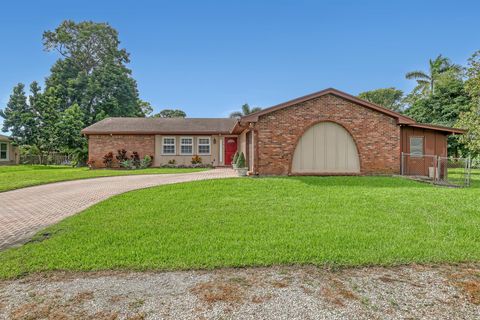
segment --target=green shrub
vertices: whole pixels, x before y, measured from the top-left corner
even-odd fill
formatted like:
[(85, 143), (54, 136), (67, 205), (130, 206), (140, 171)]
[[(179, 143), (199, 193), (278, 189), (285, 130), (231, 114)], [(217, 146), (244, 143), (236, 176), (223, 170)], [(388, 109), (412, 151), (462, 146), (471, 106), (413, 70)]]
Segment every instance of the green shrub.
[(143, 169), (147, 168), (151, 165), (152, 161), (152, 157), (148, 155), (146, 155), (140, 162), (140, 168)]
[(245, 161), (245, 157), (243, 152), (240, 152), (238, 158), (236, 162), (237, 166), (237, 168), (245, 168), (246, 166)]
[(127, 169), (131, 169), (132, 167), (132, 160), (128, 159), (126, 160), (125, 160), (121, 162), (120, 161), (120, 166), (123, 168)]
[(237, 150), (234, 155), (232, 160), (232, 164), (236, 164), (239, 156), (239, 152)]

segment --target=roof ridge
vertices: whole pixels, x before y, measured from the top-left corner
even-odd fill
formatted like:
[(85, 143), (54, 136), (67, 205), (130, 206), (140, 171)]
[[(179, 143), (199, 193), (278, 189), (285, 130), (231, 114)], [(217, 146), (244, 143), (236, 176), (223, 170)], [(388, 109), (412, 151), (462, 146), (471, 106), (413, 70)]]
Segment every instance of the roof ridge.
[(230, 118), (156, 118), (134, 117), (108, 117), (87, 127), (82, 130), (82, 134), (159, 134), (168, 133), (173, 134), (178, 133), (217, 134), (225, 134), (230, 133), (237, 120)]
[[(108, 119), (181, 119), (185, 120), (192, 119), (211, 120), (235, 120), (234, 118), (224, 117), (170, 117), (172, 118), (164, 117), (108, 117), (101, 120), (102, 121)], [(97, 123), (100, 122), (99, 120)]]

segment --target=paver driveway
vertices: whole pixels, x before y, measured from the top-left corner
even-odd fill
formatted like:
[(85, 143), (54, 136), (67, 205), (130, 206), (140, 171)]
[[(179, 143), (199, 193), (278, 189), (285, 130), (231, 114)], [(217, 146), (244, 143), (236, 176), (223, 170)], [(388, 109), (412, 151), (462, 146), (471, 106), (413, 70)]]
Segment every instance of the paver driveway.
[(140, 175), (108, 177), (61, 182), (31, 187), (0, 193), (0, 250), (24, 242), (41, 229), (57, 222), (68, 216), (75, 214), (109, 197), (129, 191), (159, 185), (191, 181), (232, 177), (236, 176), (233, 170), (228, 168), (220, 168), (201, 172), (176, 174)]

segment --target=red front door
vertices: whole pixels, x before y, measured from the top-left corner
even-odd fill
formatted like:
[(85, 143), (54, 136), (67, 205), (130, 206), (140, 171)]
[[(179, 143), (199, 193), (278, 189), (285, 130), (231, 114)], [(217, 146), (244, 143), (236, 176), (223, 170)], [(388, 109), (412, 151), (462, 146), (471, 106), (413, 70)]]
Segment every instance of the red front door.
[(237, 138), (235, 137), (226, 137), (225, 140), (225, 165), (230, 165), (232, 161), (234, 155), (237, 150)]

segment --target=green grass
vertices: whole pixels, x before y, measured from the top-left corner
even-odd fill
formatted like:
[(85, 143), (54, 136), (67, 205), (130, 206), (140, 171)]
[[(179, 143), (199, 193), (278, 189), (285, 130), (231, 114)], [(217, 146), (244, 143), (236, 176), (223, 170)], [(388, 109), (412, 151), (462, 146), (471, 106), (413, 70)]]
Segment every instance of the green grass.
[[(454, 185), (463, 186), (465, 185), (465, 180), (466, 176), (464, 168), (449, 168), (448, 171), (448, 175), (447, 179), (449, 183)], [(480, 169), (471, 169), (471, 173), (470, 177), (472, 182), (474, 183), (480, 181)]]
[(170, 168), (149, 168), (141, 170), (109, 170), (105, 169), (93, 170), (86, 168), (74, 168), (66, 166), (23, 165), (16, 166), (0, 166), (0, 192), (30, 186), (62, 181), (90, 178), (112, 176), (128, 175), (149, 174), (181, 173), (201, 171), (206, 170), (199, 168), (195, 169), (187, 168), (174, 169)]
[(470, 189), (457, 189), (437, 187), (400, 178), (382, 177), (281, 177), (275, 178), (248, 178), (202, 181), (157, 187), (122, 194), (94, 206), (80, 214), (70, 217), (38, 234), (35, 242), (0, 253), (0, 277), (13, 277), (32, 272), (55, 270), (69, 270), (76, 271), (118, 269), (145, 270), (169, 270), (226, 267), (261, 266), (284, 264), (303, 264), (347, 266), (476, 261), (480, 261), (480, 189), (477, 183)]

